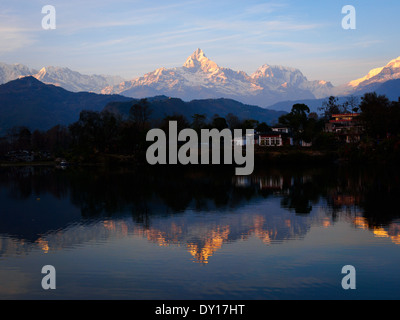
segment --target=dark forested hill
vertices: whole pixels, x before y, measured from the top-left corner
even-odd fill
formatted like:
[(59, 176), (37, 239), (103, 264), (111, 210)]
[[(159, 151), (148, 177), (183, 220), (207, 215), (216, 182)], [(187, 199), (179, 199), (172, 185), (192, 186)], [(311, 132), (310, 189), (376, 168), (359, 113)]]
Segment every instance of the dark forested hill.
[[(7, 83), (0, 86), (0, 134), (4, 134), (9, 129), (16, 126), (25, 126), (32, 130), (46, 130), (56, 125), (68, 125), (78, 120), (80, 112), (84, 110), (100, 111), (106, 110), (115, 112), (128, 117), (131, 106), (138, 100), (118, 95), (110, 95), (85, 92), (74, 93), (57, 86), (44, 84), (30, 75)], [(167, 115), (178, 114), (184, 115), (190, 121), (194, 114), (204, 114), (210, 118), (216, 114), (223, 117), (231, 113), (242, 119), (253, 119), (270, 123), (277, 120), (284, 112), (265, 109), (256, 106), (246, 105), (231, 99), (209, 99), (186, 102), (180, 99), (161, 96), (148, 98), (149, 105), (151, 110), (151, 120), (162, 119)]]
[[(186, 102), (178, 98), (171, 98), (164, 96), (159, 96), (146, 99), (148, 100), (151, 113), (150, 117), (152, 120), (161, 119), (168, 115), (177, 114), (184, 115), (190, 122), (193, 114), (205, 114), (209, 120), (216, 114), (224, 118), (227, 114), (232, 113), (242, 120), (249, 119), (254, 119), (262, 122), (271, 123), (278, 120), (279, 117), (286, 112), (272, 110), (250, 105), (243, 104), (235, 100), (220, 98), (222, 99), (205, 99)], [(133, 102), (110, 102), (105, 109), (106, 110), (120, 114), (124, 117), (127, 117)]]
[(133, 99), (118, 95), (103, 95), (86, 92), (82, 92), (74, 93), (57, 86), (44, 84), (33, 77), (29, 76), (14, 80), (0, 86), (0, 135), (7, 131), (6, 130), (15, 126), (26, 126), (32, 130), (37, 129), (46, 130), (57, 124), (66, 125), (78, 120), (79, 114), (82, 110), (88, 110), (101, 111), (108, 102), (115, 101), (129, 101)]

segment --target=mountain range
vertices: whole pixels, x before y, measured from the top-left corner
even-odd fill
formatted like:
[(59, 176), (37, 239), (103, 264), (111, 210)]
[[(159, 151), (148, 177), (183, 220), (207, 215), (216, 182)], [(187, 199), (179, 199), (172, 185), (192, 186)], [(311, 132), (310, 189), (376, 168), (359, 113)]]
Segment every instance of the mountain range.
[(263, 65), (250, 75), (242, 71), (237, 71), (219, 66), (207, 57), (201, 49), (197, 49), (192, 55), (188, 57), (183, 66), (167, 69), (162, 67), (141, 77), (129, 81), (125, 81), (115, 86), (109, 86), (101, 91), (107, 94), (116, 93), (132, 97), (141, 98), (150, 96), (163, 95), (180, 98), (187, 101), (195, 99), (224, 98), (234, 99), (243, 103), (266, 107), (282, 100), (322, 98), (328, 96), (333, 87), (331, 83), (324, 81), (309, 81), (298, 69), (280, 66)]
[(352, 81), (347, 84), (346, 88), (343, 93), (363, 94), (364, 93), (373, 91), (378, 88), (384, 83), (388, 81), (393, 80), (400, 79), (400, 55), (399, 57), (390, 61), (387, 65), (370, 70), (367, 75), (361, 78)]
[(11, 64), (0, 63), (0, 85), (25, 76), (31, 76), (47, 84), (52, 84), (63, 88), (69, 91), (76, 92), (85, 91), (89, 92), (100, 93), (105, 87), (118, 84), (124, 80), (123, 77), (106, 75), (85, 75), (67, 68), (48, 66), (39, 70), (33, 69), (21, 64), (9, 65)]
[[(390, 81), (400, 79), (400, 57), (392, 60), (385, 66), (372, 69), (364, 76), (339, 86), (333, 86), (330, 82), (323, 80), (308, 80), (300, 70), (291, 67), (264, 65), (260, 67), (252, 74), (219, 66), (216, 62), (210, 60), (200, 48), (191, 54), (181, 66), (173, 68), (159, 68), (142, 76), (129, 80), (125, 80), (118, 76), (100, 75), (85, 75), (67, 68), (50, 66), (35, 70), (21, 64), (9, 65), (0, 62), (0, 84), (26, 76), (30, 75), (44, 83), (61, 87), (72, 92), (78, 92), (83, 91), (106, 94), (116, 94), (137, 99), (158, 96), (164, 96), (176, 98), (189, 102), (193, 100), (216, 99), (222, 98), (235, 100), (246, 105), (253, 105), (276, 110), (290, 111), (291, 106), (298, 101), (308, 101), (312, 106), (319, 104), (321, 100), (331, 95), (342, 97), (350, 95), (359, 96), (367, 92), (380, 90), (397, 100), (399, 93), (398, 86), (394, 81), (389, 85)], [(317, 109), (310, 107), (314, 112)]]
[[(243, 103), (255, 105), (272, 109), (290, 111), (292, 105), (298, 101), (307, 101), (312, 105), (321, 106), (321, 101), (332, 95), (340, 97), (352, 96), (360, 96), (367, 92), (380, 90), (393, 99), (397, 99), (400, 95), (397, 85), (393, 83), (385, 87), (389, 81), (400, 79), (400, 56), (392, 60), (385, 66), (373, 69), (365, 76), (336, 87), (329, 82), (324, 80), (309, 81), (300, 70), (291, 67), (263, 65), (250, 75), (242, 71), (237, 71), (219, 66), (207, 57), (201, 49), (197, 49), (186, 61), (183, 66), (168, 69), (161, 68), (137, 78), (104, 88), (101, 92), (108, 94), (114, 93), (137, 98), (158, 95), (165, 95), (173, 97), (178, 97), (184, 100), (215, 98), (223, 97), (237, 100)], [(312, 111), (318, 111), (313, 106)]]

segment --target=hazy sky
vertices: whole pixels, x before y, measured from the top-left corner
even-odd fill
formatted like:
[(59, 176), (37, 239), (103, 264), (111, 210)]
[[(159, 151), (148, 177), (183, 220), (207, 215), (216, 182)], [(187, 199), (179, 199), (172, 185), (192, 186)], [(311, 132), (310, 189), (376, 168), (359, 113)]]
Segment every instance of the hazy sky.
[[(0, 0), (0, 61), (7, 63), (20, 63), (39, 69), (44, 66), (62, 66), (87, 74), (106, 74), (119, 75), (129, 79), (142, 75), (159, 67), (172, 67), (181, 66), (189, 55), (198, 48), (202, 49), (208, 57), (221, 66), (252, 73), (263, 64), (278, 65), (299, 68), (309, 80), (326, 80), (338, 85), (365, 75), (370, 69), (384, 65), (391, 60), (400, 56), (399, 20), (400, 0), (359, 0), (337, 1), (291, 0), (275, 1), (247, 0), (243, 1), (227, 0), (180, 1), (174, 0), (118, 0), (114, 1), (100, 0)], [(356, 9), (356, 30), (346, 30), (342, 29), (342, 8), (346, 5), (353, 5)], [(46, 30), (42, 29), (42, 8), (46, 5), (53, 5), (56, 10), (56, 30)]]

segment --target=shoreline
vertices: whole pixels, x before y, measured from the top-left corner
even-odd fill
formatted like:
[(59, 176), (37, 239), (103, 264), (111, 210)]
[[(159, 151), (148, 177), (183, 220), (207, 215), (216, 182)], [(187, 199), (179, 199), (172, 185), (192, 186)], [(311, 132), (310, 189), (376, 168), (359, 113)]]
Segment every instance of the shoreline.
[[(327, 150), (315, 149), (311, 147), (289, 147), (268, 147), (268, 148), (256, 146), (254, 150), (254, 163), (255, 169), (262, 169), (263, 166), (272, 165), (298, 165), (302, 164), (311, 165), (326, 165), (330, 164), (357, 165), (397, 165), (396, 159), (388, 159), (374, 156), (374, 150), (367, 156), (362, 154), (355, 156), (353, 154), (344, 152), (340, 150)], [(18, 162), (4, 161), (0, 161), (0, 167), (44, 166), (65, 167), (122, 167), (120, 168), (131, 167), (140, 168), (145, 167), (149, 168), (184, 167), (192, 167), (196, 166), (207, 167), (225, 167), (227, 168), (236, 166), (235, 163), (225, 165), (221, 156), (220, 164), (199, 164), (190, 164), (186, 165), (178, 164), (165, 164), (151, 165), (147, 163), (145, 153), (140, 151), (134, 155), (112, 154), (104, 154), (100, 153), (91, 155), (84, 158), (79, 156), (61, 158), (67, 161), (67, 165), (62, 166), (59, 160), (53, 160), (45, 161), (41, 160), (35, 161), (22, 161)]]
[[(162, 165), (149, 165), (146, 161), (140, 157), (111, 154), (100, 154), (87, 161), (67, 161), (67, 166), (61, 166), (59, 162), (55, 161), (34, 161), (14, 162), (0, 161), (0, 167), (8, 167), (41, 166), (66, 168), (71, 167), (146, 167), (151, 168), (182, 167), (225, 167), (227, 168), (236, 166), (236, 164), (193, 164), (183, 165), (179, 164), (170, 165), (166, 164)], [(268, 165), (294, 165), (305, 164), (316, 165), (321, 164), (325, 165), (332, 164), (352, 164), (353, 162), (340, 157), (338, 151), (327, 151), (308, 149), (287, 149), (283, 150), (273, 149), (264, 150), (256, 149), (254, 155), (254, 163), (255, 169)], [(370, 164), (370, 161), (366, 160), (361, 162), (365, 164)]]

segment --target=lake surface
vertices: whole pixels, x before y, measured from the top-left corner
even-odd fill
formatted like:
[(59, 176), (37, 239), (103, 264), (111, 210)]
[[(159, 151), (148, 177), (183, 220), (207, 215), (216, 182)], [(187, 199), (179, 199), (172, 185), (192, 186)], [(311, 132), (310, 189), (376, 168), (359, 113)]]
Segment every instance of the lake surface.
[[(237, 177), (224, 170), (177, 169), (155, 172), (85, 168), (21, 167), (0, 167), (0, 299), (209, 299), (269, 300), (274, 299), (400, 299), (400, 293), (400, 175), (398, 170), (383, 168), (333, 167), (299, 168), (277, 167), (257, 172), (248, 177)], [(43, 290), (41, 283), (43, 276), (41, 270), (44, 265), (53, 265), (56, 271), (56, 290)], [(356, 270), (356, 289), (343, 290), (341, 268), (351, 264)]]

